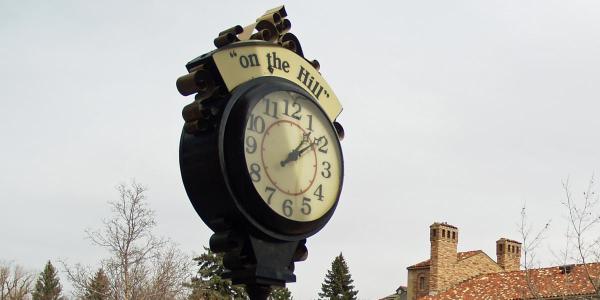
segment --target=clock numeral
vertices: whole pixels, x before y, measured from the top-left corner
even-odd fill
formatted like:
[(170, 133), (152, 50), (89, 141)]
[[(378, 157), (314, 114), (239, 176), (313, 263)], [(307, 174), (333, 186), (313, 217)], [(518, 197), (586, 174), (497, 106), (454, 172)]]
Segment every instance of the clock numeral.
[(256, 139), (252, 136), (247, 136), (246, 139), (246, 152), (250, 154), (254, 153), (256, 151), (257, 145)]
[(309, 215), (311, 212), (311, 208), (310, 203), (311, 199), (306, 197), (303, 197), (301, 212), (305, 215)]
[(313, 131), (312, 126), (312, 122), (313, 116), (309, 114), (307, 116), (309, 120), (308, 121), (308, 128), (306, 128), (310, 131)]
[(265, 123), (264, 119), (260, 116), (255, 116), (252, 114), (250, 114), (247, 129), (258, 133), (263, 133), (265, 129)]
[(252, 181), (257, 182), (261, 180), (260, 170), (261, 171), (260, 165), (259, 165), (256, 163), (252, 163), (250, 166), (250, 171), (249, 173)]
[(315, 138), (315, 144), (317, 144), (319, 146), (318, 151), (323, 153), (327, 153), (328, 151), (327, 147), (328, 143), (328, 141), (326, 137), (325, 136), (321, 136), (323, 137)]
[(268, 186), (265, 188), (265, 192), (269, 192), (270, 194), (268, 195), (267, 202), (270, 206), (271, 204), (271, 200), (276, 190), (277, 189)]
[(331, 170), (330, 172), (331, 164), (329, 162), (325, 161), (323, 161), (322, 164), (324, 166), (324, 170), (321, 173), (321, 175), (325, 178), (330, 178), (331, 176)]
[(265, 110), (265, 114), (269, 116), (277, 119), (278, 105), (278, 103), (265, 98), (266, 104)]
[(313, 194), (313, 195), (317, 196), (317, 197), (319, 201), (323, 201), (324, 195), (323, 197), (322, 188), (322, 184), (318, 184), (320, 185), (318, 186)]
[(292, 206), (292, 201), (289, 199), (285, 199), (282, 205), (282, 209), (285, 216), (290, 217), (293, 213)]
[(287, 100), (283, 100), (285, 103), (285, 107), (284, 114), (287, 116), (289, 116), (298, 120), (302, 119), (301, 118), (301, 115), (298, 114), (301, 112), (301, 105), (295, 101), (292, 102), (292, 109), (295, 108), (297, 109), (290, 115), (289, 112), (289, 101)]

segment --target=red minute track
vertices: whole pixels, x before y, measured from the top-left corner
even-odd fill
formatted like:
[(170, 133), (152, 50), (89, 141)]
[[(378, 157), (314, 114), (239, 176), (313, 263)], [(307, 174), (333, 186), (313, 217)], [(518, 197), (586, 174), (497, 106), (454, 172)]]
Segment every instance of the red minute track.
[[(277, 181), (273, 179), (269, 173), (269, 169), (279, 167), (285, 167), (278, 164), (274, 166), (267, 165), (265, 162), (265, 141), (269, 135), (270, 131), (276, 126), (282, 126), (287, 125), (296, 127), (302, 134), (304, 137), (307, 133), (301, 126), (291, 121), (287, 120), (281, 120), (271, 124), (266, 130), (262, 138), (261, 145), (261, 161), (264, 168), (266, 174), (270, 182), (281, 192), (285, 194), (293, 196), (297, 196), (305, 193), (313, 184), (315, 180), (317, 172), (317, 157), (315, 149), (313, 144), (310, 145), (313, 155), (313, 162), (307, 162), (304, 164), (312, 166), (313, 170), (312, 178), (309, 180), (308, 185), (304, 189), (300, 188), (300, 191), (296, 192), (282, 188)], [(296, 164), (301, 162), (295, 161)], [(279, 158), (274, 161), (279, 161)]]

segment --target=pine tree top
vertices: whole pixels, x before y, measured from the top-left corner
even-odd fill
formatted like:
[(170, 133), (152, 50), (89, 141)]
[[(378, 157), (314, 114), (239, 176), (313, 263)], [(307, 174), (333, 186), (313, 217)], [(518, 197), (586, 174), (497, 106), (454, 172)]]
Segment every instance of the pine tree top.
[(104, 272), (104, 271), (101, 267), (96, 273), (90, 280), (86, 287), (86, 291), (84, 299), (89, 300), (102, 300), (109, 299), (111, 293), (110, 288), (110, 283), (109, 279)]
[(359, 290), (354, 290), (353, 281), (346, 262), (341, 252), (332, 262), (331, 269), (327, 271), (326, 277), (322, 286), (321, 293), (319, 293), (319, 297), (325, 299), (333, 299), (354, 300)]
[(36, 283), (32, 296), (33, 300), (55, 300), (59, 299), (62, 289), (57, 272), (57, 271), (49, 260), (44, 269), (40, 274)]

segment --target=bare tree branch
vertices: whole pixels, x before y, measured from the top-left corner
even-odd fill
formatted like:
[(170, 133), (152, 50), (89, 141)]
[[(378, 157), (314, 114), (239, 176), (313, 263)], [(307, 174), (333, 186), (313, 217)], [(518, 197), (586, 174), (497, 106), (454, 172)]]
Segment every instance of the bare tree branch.
[(568, 238), (572, 240), (575, 252), (571, 258), (575, 261), (582, 264), (589, 282), (591, 283), (595, 290), (595, 294), (600, 296), (600, 289), (599, 284), (591, 275), (587, 264), (591, 261), (598, 261), (600, 253), (599, 240), (597, 236), (590, 237), (590, 233), (595, 231), (600, 222), (600, 212), (598, 211), (599, 199), (598, 195), (595, 191), (595, 179), (593, 174), (580, 202), (575, 201), (570, 190), (568, 179), (563, 182), (563, 188), (565, 195), (565, 201), (562, 203), (568, 211), (568, 217), (570, 228), (572, 233)]
[(33, 274), (24, 270), (21, 266), (5, 262), (0, 262), (0, 300), (18, 300), (25, 299), (26, 296), (32, 292), (32, 285), (34, 278)]
[(535, 299), (541, 298), (537, 288), (531, 277), (531, 269), (538, 264), (535, 260), (535, 251), (541, 243), (545, 237), (544, 235), (548, 230), (552, 220), (548, 220), (544, 226), (536, 232), (532, 225), (528, 224), (526, 205), (523, 205), (521, 212), (521, 219), (518, 227), (522, 242), (521, 249), (523, 256), (523, 261), (522, 265), (525, 271), (526, 281), (528, 289), (534, 298)]
[[(111, 293), (111, 298), (128, 300), (147, 299), (175, 299), (184, 298), (187, 293), (184, 283), (189, 280), (192, 261), (169, 241), (155, 236), (152, 231), (156, 225), (154, 214), (145, 201), (145, 187), (133, 181), (129, 186), (122, 184), (116, 186), (119, 196), (117, 201), (109, 202), (113, 216), (103, 221), (103, 226), (96, 230), (86, 230), (87, 236), (94, 245), (104, 248), (110, 253), (109, 257), (101, 261), (101, 267), (109, 280)], [(80, 296), (85, 293), (93, 273), (87, 268), (77, 265), (70, 267), (63, 263), (67, 271), (67, 275), (77, 290), (76, 294)]]

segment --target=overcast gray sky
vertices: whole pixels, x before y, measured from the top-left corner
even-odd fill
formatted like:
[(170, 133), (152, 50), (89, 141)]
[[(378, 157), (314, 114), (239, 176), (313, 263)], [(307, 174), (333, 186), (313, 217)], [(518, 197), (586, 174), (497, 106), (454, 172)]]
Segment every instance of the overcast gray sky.
[[(407, 266), (429, 257), (428, 226), (435, 221), (446, 221), (460, 228), (459, 250), (482, 249), (495, 259), (494, 244), (499, 237), (518, 239), (516, 228), (521, 206), (526, 202), (535, 225), (551, 217), (553, 225), (542, 251), (561, 245), (564, 229), (561, 181), (570, 176), (574, 193), (580, 194), (592, 173), (600, 168), (600, 1), (506, 1), (364, 1), (355, 5), (347, 1), (294, 1), (286, 4), (293, 32), (300, 38), (306, 57), (319, 59), (322, 73), (335, 90), (344, 108), (339, 119), (348, 134), (342, 144), (347, 172), (339, 207), (326, 228), (308, 240), (309, 259), (296, 265), (297, 283), (289, 285), (296, 300), (316, 298), (325, 274), (336, 254), (344, 252), (361, 299), (384, 297), (406, 282)], [(109, 211), (106, 202), (116, 198), (115, 185), (133, 178), (149, 187), (148, 198), (157, 215), (159, 234), (172, 238), (186, 251), (200, 253), (211, 234), (190, 205), (179, 177), (178, 142), (182, 123), (181, 110), (190, 100), (179, 95), (174, 84), (189, 60), (214, 48), (212, 41), (218, 32), (235, 24), (246, 25), (265, 11), (283, 3), (276, 1), (0, 1), (0, 237), (0, 260), (12, 260), (31, 269), (41, 269), (47, 259), (93, 264), (103, 253), (84, 238), (84, 229), (97, 227)]]

